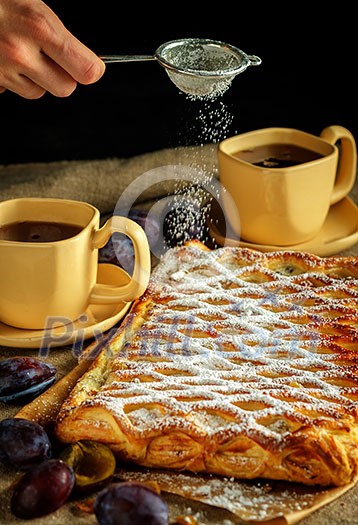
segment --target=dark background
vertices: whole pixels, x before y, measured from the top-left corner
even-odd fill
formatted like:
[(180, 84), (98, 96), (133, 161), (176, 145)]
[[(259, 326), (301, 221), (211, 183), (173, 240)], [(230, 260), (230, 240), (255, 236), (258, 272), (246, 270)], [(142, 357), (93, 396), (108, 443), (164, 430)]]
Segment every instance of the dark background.
[[(107, 65), (106, 73), (99, 82), (90, 86), (79, 86), (69, 98), (60, 99), (47, 94), (39, 100), (27, 100), (8, 92), (0, 95), (0, 164), (119, 157), (127, 157), (164, 148), (196, 144), (210, 141), (214, 138), (202, 129), (200, 115), (211, 115), (211, 126), (219, 126), (214, 135), (216, 141), (231, 135), (263, 127), (278, 126), (293, 127), (317, 134), (327, 125), (338, 124), (348, 128), (358, 138), (356, 71), (356, 31), (353, 14), (345, 6), (343, 13), (335, 3), (312, 12), (313, 4), (288, 4), (284, 7), (266, 3), (262, 5), (236, 3), (234, 12), (228, 3), (219, 3), (213, 8), (201, 3), (173, 3), (162, 7), (156, 4), (141, 6), (135, 3), (124, 6), (116, 2), (71, 2), (63, 0), (47, 2), (73, 33), (98, 54), (152, 54), (161, 43), (177, 38), (198, 37), (218, 39), (235, 45), (248, 54), (258, 55), (262, 60), (261, 66), (251, 67), (235, 78), (230, 89), (219, 99), (210, 103), (190, 100), (173, 85), (163, 68), (156, 61)], [(228, 123), (220, 112), (224, 105)]]

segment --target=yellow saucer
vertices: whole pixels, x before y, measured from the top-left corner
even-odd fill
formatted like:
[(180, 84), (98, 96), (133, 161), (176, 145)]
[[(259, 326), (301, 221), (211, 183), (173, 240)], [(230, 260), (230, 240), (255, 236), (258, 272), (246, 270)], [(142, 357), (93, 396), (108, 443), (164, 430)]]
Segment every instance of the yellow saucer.
[(214, 241), (220, 246), (237, 246), (250, 248), (262, 251), (281, 251), (285, 250), (304, 251), (312, 253), (319, 256), (327, 256), (336, 254), (352, 246), (358, 242), (358, 207), (348, 196), (341, 201), (331, 207), (325, 222), (321, 230), (318, 235), (309, 241), (302, 243), (289, 246), (264, 245), (251, 243), (241, 239), (231, 231), (226, 232), (224, 212), (220, 208), (217, 202), (213, 203), (212, 207), (208, 220), (209, 232)]
[[(90, 304), (81, 318), (67, 325), (57, 326), (47, 330), (39, 330), (21, 329), (0, 323), (0, 345), (9, 347), (28, 348), (36, 348), (49, 349), (53, 347), (64, 346), (75, 344), (80, 345), (82, 341), (92, 337), (100, 338), (103, 333), (115, 325), (128, 311), (132, 303), (120, 302), (115, 304), (101, 305)], [(97, 282), (104, 284), (117, 284), (120, 286), (126, 284), (130, 279), (127, 273), (119, 267), (112, 264), (103, 263), (98, 265), (98, 271)]]

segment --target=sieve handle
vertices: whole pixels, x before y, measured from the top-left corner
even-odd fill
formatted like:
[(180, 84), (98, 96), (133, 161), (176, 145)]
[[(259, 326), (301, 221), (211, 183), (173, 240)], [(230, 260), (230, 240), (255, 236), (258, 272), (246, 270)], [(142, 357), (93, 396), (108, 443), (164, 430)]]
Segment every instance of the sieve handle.
[(256, 66), (261, 64), (262, 62), (261, 58), (255, 55), (248, 55), (247, 58), (248, 58), (250, 62), (250, 66)]
[(138, 61), (146, 61), (153, 60), (157, 59), (154, 56), (150, 55), (101, 55), (103, 56), (98, 57), (104, 61), (102, 62), (109, 63), (123, 62)]

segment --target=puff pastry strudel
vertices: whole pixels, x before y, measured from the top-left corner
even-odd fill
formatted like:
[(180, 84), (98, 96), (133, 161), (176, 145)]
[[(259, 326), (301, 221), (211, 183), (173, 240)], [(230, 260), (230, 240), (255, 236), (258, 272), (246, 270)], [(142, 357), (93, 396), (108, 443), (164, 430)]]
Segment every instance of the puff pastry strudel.
[(289, 251), (262, 253), (250, 249), (225, 247), (210, 251), (199, 242), (191, 241), (188, 245), (170, 249), (153, 272), (148, 288), (144, 295), (133, 303), (131, 311), (72, 391), (62, 407), (56, 425), (57, 437), (64, 442), (91, 439), (107, 443), (119, 459), (149, 467), (212, 473), (240, 478), (267, 478), (323, 485), (344, 485), (356, 479), (358, 471), (358, 259), (351, 257), (320, 258), (306, 253)]

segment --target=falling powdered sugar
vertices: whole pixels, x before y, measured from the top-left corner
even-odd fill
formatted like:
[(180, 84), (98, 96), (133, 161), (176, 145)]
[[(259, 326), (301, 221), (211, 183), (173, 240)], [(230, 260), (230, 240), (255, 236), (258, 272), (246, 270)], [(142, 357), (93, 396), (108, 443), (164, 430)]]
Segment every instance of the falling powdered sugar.
[(188, 148), (187, 153), (182, 162), (192, 173), (191, 180), (183, 185), (183, 181), (180, 176), (176, 179), (173, 193), (170, 198), (170, 209), (164, 221), (164, 236), (167, 244), (171, 247), (183, 244), (187, 241), (194, 238), (198, 239), (205, 243), (212, 242), (209, 235), (207, 222), (213, 200), (218, 201), (220, 197), (220, 186), (217, 175), (216, 145), (230, 134), (234, 117), (223, 100), (206, 100), (193, 103), (194, 115), (185, 134), (185, 141), (192, 135), (200, 148), (194, 149)]

